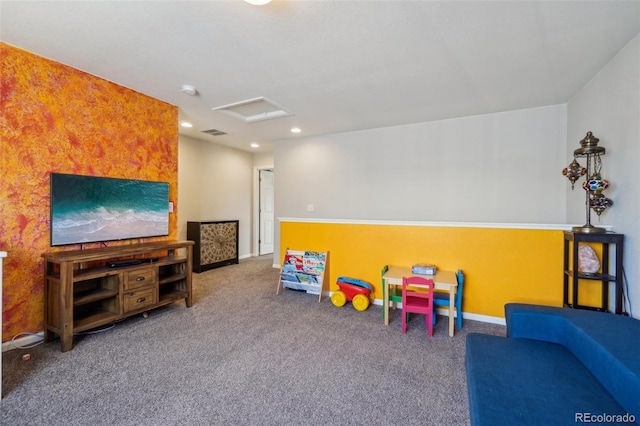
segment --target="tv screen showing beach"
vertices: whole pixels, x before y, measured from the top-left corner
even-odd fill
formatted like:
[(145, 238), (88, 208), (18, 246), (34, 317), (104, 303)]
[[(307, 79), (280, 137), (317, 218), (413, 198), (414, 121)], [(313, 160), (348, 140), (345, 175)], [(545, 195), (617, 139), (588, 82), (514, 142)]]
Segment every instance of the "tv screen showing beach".
[(51, 178), (51, 246), (140, 238), (156, 236), (165, 236), (169, 234), (169, 183), (159, 182), (52, 173)]

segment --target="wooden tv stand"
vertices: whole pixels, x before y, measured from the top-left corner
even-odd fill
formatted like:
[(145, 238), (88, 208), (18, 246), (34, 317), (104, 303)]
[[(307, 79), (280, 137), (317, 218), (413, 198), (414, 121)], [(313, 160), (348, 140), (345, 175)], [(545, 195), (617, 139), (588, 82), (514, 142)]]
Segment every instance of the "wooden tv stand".
[[(118, 320), (184, 299), (187, 307), (192, 307), (192, 241), (160, 241), (154, 242), (80, 250), (52, 252), (44, 253), (45, 315), (44, 341), (51, 341), (56, 333), (60, 338), (62, 352), (72, 350), (74, 334), (112, 323)], [(141, 263), (114, 267), (109, 266), (112, 261), (133, 260)]]

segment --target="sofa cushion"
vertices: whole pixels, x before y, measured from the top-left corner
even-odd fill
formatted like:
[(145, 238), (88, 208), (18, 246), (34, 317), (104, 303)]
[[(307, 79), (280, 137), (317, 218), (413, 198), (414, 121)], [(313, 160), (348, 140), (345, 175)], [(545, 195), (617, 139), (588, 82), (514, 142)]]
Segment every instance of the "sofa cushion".
[[(590, 372), (571, 352), (561, 345), (548, 342), (526, 339), (514, 339), (496, 336), (470, 333), (466, 341), (466, 364), (471, 424), (492, 426), (509, 425), (574, 425), (589, 416), (604, 415), (623, 416), (627, 413)], [(626, 424), (621, 418), (610, 418), (608, 424)]]
[(507, 326), (507, 335), (512, 338), (522, 338), (543, 340), (563, 345), (575, 355), (627, 411), (640, 419), (640, 354), (640, 321), (629, 317), (585, 310), (511, 303), (505, 306)]

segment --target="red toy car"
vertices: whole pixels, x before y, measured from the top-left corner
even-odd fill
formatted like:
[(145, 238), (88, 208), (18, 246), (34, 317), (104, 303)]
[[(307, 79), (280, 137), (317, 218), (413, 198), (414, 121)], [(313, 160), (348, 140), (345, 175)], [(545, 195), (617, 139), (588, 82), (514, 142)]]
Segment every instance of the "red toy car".
[(359, 311), (363, 311), (367, 309), (370, 303), (369, 297), (372, 294), (373, 288), (370, 283), (357, 279), (345, 277), (339, 277), (337, 280), (337, 284), (340, 289), (334, 292), (331, 297), (331, 300), (334, 305), (341, 308), (347, 301), (351, 301), (355, 309)]

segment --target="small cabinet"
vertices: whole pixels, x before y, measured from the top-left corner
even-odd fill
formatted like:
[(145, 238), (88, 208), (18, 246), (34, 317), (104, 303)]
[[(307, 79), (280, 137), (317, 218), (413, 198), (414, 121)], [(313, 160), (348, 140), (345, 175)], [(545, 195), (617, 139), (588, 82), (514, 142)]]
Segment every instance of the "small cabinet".
[(199, 273), (214, 268), (231, 264), (237, 264), (239, 260), (238, 252), (239, 220), (222, 221), (187, 222), (187, 239), (194, 242), (193, 272)]
[[(609, 294), (613, 287), (614, 300), (612, 313), (619, 314), (624, 314), (623, 297), (623, 271), (624, 235), (610, 232), (602, 233), (585, 233), (564, 231), (564, 277), (563, 300), (564, 306), (573, 308), (586, 309), (609, 312)], [(600, 259), (600, 270), (594, 273), (588, 273), (579, 270), (579, 248), (581, 244), (588, 244), (601, 252)], [(601, 285), (600, 303), (593, 305), (580, 304), (579, 286), (586, 281), (597, 282)], [(611, 258), (615, 263), (611, 266)]]

